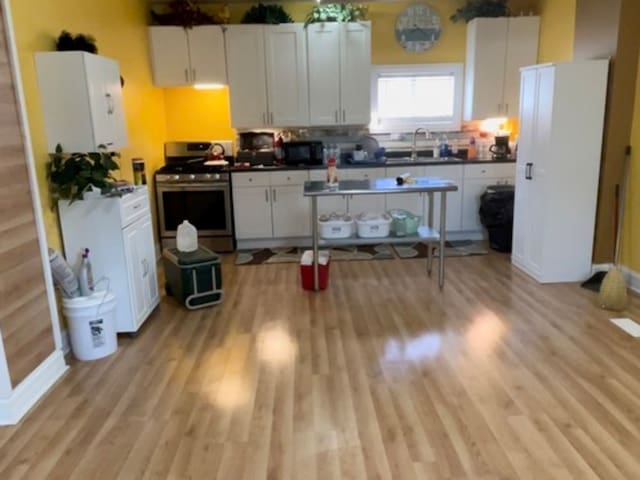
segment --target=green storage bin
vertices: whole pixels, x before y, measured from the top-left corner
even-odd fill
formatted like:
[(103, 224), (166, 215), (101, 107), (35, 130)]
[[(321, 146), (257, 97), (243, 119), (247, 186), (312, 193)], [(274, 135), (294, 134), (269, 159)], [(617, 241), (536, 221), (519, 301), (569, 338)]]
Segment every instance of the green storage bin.
[(166, 279), (166, 293), (172, 296), (185, 305), (188, 309), (195, 309), (214, 305), (223, 301), (221, 265), (219, 256), (205, 247), (200, 246), (195, 252), (181, 252), (176, 248), (165, 249), (163, 253), (163, 261)]

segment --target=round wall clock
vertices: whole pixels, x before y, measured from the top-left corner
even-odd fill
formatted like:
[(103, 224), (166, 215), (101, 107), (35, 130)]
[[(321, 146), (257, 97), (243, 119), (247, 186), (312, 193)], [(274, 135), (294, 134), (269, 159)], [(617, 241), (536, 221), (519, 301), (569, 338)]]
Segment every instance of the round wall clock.
[(425, 4), (417, 4), (407, 7), (398, 17), (396, 23), (395, 33), (397, 41), (402, 45), (405, 50), (418, 53), (426, 51), (430, 49), (436, 44), (440, 37), (441, 33), (441, 22), (440, 17), (436, 11), (430, 6)]

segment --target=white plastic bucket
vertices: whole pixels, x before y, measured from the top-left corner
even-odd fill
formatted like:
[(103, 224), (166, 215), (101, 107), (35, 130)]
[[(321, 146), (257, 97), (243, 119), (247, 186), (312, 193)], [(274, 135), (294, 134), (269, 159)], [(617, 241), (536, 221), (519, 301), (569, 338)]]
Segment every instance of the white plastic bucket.
[(116, 304), (114, 294), (107, 292), (97, 292), (89, 296), (63, 299), (63, 310), (69, 324), (70, 339), (72, 350), (76, 358), (83, 361), (99, 359), (114, 353), (117, 349), (117, 337), (115, 317)]

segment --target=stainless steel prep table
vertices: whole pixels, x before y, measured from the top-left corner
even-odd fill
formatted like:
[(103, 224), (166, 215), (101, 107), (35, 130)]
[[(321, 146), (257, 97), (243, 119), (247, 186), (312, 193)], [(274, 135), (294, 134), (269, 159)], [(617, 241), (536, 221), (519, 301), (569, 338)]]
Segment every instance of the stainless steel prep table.
[[(457, 191), (458, 187), (454, 182), (433, 177), (418, 177), (415, 183), (398, 186), (395, 178), (388, 178), (365, 180), (344, 180), (339, 182), (337, 188), (329, 188), (324, 181), (305, 181), (303, 195), (311, 198), (312, 203), (311, 214), (313, 249), (314, 288), (318, 291), (318, 250), (320, 246), (359, 244), (439, 242), (439, 285), (441, 289), (444, 285), (444, 258), (446, 234), (446, 199), (447, 193)], [(426, 227), (421, 227), (419, 235), (413, 236), (377, 238), (359, 238), (333, 239), (329, 240), (319, 239), (318, 228), (317, 201), (318, 197), (329, 196), (373, 195), (380, 194), (401, 194), (403, 193), (427, 193), (429, 197), (428, 222)], [(439, 231), (435, 230), (433, 224), (433, 193), (439, 193), (441, 198)], [(430, 275), (432, 264), (432, 250), (429, 245), (427, 265)]]

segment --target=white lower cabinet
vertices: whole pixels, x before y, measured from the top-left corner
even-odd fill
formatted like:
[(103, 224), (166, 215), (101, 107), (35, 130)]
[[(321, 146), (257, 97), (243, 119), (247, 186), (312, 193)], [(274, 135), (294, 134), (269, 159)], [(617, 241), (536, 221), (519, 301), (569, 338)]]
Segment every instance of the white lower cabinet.
[[(363, 196), (348, 196), (348, 212), (355, 216), (363, 212), (382, 213), (386, 211), (386, 202), (385, 195)], [(368, 180), (379, 178), (383, 178), (386, 176), (384, 168), (355, 168), (351, 169), (344, 169), (342, 177), (349, 180), (363, 179)]]
[(491, 185), (502, 184), (513, 184), (515, 176), (515, 163), (505, 163), (503, 164), (471, 165), (465, 165), (464, 170), (462, 205), (462, 231), (482, 231), (483, 227), (480, 220), (479, 213), (481, 198), (487, 187)]
[(68, 201), (59, 202), (58, 207), (63, 237), (65, 256), (74, 269), (78, 272), (81, 261), (80, 254), (84, 248), (89, 248), (94, 277), (98, 289), (110, 289), (116, 296), (116, 320), (118, 332), (136, 332), (159, 302), (159, 295), (156, 265), (155, 246), (147, 188), (138, 188), (135, 192), (121, 197), (87, 197), (70, 205)]
[(310, 200), (303, 196), (303, 184), (308, 178), (308, 171), (294, 171), (292, 172), (233, 172), (233, 196), (236, 238), (241, 241), (248, 240), (301, 237), (309, 237), (311, 232), (310, 217)]
[[(423, 216), (424, 212), (424, 207), (425, 197), (421, 194), (418, 193), (414, 194), (389, 194), (385, 195), (386, 199), (386, 206), (387, 210), (396, 209), (404, 209), (416, 215)], [(391, 178), (395, 178), (409, 172), (414, 177), (425, 177), (425, 167), (419, 166), (417, 167), (390, 167), (386, 168), (386, 177)]]
[[(463, 166), (457, 165), (449, 166), (430, 166), (426, 168), (426, 176), (435, 177), (453, 181), (458, 185), (458, 191), (447, 193), (446, 218), (446, 232), (458, 232), (462, 230), (463, 187)], [(434, 206), (434, 227), (438, 230), (440, 223), (440, 207), (441, 203), (440, 194), (433, 194)], [(427, 221), (426, 214), (428, 210), (429, 195), (425, 194), (425, 225)]]

